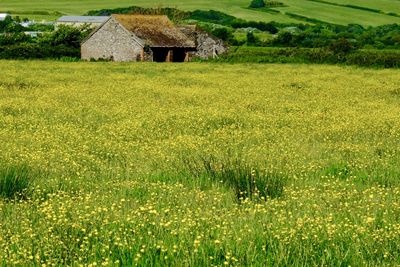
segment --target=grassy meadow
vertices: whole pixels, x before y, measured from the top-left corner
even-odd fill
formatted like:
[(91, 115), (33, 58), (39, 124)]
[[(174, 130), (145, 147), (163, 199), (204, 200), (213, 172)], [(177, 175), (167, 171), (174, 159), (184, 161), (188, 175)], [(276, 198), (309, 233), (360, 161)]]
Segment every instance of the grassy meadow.
[(280, 266), (284, 265), (375, 266), (391, 266), (400, 264), (400, 94), (399, 71), (320, 65), (171, 64), (71, 63), (44, 61), (0, 61), (0, 261), (0, 265), (41, 266), (117, 266), (121, 265), (154, 266)]
[[(127, 7), (133, 5), (145, 7), (155, 7), (164, 6), (175, 7), (184, 10), (197, 10), (195, 9), (207, 10), (212, 9), (224, 12), (237, 17), (249, 20), (260, 21), (275, 21), (285, 23), (299, 23), (303, 21), (289, 15), (292, 14), (298, 15), (331, 23), (343, 24), (345, 25), (354, 23), (366, 26), (377, 26), (385, 24), (400, 23), (400, 8), (397, 0), (359, 0), (355, 1), (347, 0), (326, 0), (322, 1), (310, 0), (279, 0), (287, 6), (272, 9), (276, 12), (270, 11), (267, 12), (247, 9), (251, 0), (224, 0), (216, 1), (204, 0), (200, 1), (194, 0), (176, 1), (178, 0), (160, 0), (156, 1), (140, 0), (133, 1), (127, 0), (112, 1), (68, 0), (0, 0), (0, 12), (10, 12), (16, 15), (37, 19), (54, 20), (59, 16), (63, 14), (81, 15), (90, 10), (109, 8)], [(383, 12), (379, 13), (368, 10), (364, 8), (374, 9)], [(357, 6), (362, 8), (351, 8), (345, 5)], [(393, 13), (399, 16), (388, 15), (388, 13)]]

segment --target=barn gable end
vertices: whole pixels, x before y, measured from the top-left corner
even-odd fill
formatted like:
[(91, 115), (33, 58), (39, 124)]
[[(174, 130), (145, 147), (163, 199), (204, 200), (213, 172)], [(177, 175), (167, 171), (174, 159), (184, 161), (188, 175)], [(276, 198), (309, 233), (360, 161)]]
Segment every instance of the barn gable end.
[(111, 17), (88, 37), (81, 45), (81, 51), (82, 59), (86, 60), (95, 59), (106, 59), (116, 61), (138, 61), (143, 60), (143, 49), (144, 45), (143, 41), (138, 38), (126, 29), (117, 21), (112, 17)]

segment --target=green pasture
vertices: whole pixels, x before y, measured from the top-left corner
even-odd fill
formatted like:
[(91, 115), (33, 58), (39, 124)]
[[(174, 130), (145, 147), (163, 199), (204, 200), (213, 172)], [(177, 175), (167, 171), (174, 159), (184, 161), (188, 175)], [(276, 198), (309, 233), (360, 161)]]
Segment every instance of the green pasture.
[(337, 24), (358, 24), (368, 26), (375, 26), (394, 23), (400, 23), (400, 18), (372, 12), (368, 11), (339, 6), (335, 6), (327, 4), (305, 0), (282, 0), (281, 2), (285, 3), (288, 7), (275, 8), (283, 13), (292, 13), (314, 19)]
[[(246, 9), (248, 5), (247, 0), (239, 0), (231, 1), (227, 0), (217, 1), (211, 1), (207, 0), (199, 1), (190, 0), (186, 1), (169, 0), (153, 1), (155, 2), (142, 0), (132, 2), (128, 0), (116, 1), (83, 1), (77, 0), (67, 1), (63, 0), (59, 1), (50, 0), (41, 0), (32, 2), (28, 0), (17, 1), (9, 0), (2, 0), (0, 3), (0, 11), (7, 11), (7, 10), (18, 13), (23, 13), (28, 12), (28, 16), (31, 11), (45, 11), (52, 12), (57, 11), (66, 14), (74, 14), (76, 15), (83, 14), (90, 10), (108, 8), (112, 8), (132, 6), (133, 5), (145, 7), (175, 7), (184, 10), (191, 10), (200, 9), (207, 10), (212, 9), (224, 12), (241, 18), (264, 21), (294, 22), (297, 21), (280, 14), (268, 14)], [(47, 16), (43, 14), (43, 18), (47, 18)]]
[[(169, 0), (150, 1), (138, 0), (133, 2), (128, 0), (112, 1), (102, 1), (74, 0), (70, 1), (40, 0), (35, 1), (21, 0), (2, 0), (0, 3), (0, 11), (4, 12), (8, 11), (12, 13), (37, 19), (55, 20), (57, 16), (56, 12), (67, 15), (80, 15), (85, 13), (90, 10), (106, 8), (112, 8), (132, 6), (155, 7), (164, 6), (175, 7), (184, 10), (191, 10), (200, 9), (207, 10), (212, 9), (228, 13), (237, 17), (249, 20), (287, 22), (301, 22), (285, 14), (287, 12), (327, 22), (341, 24), (346, 24), (355, 23), (368, 26), (369, 25), (374, 26), (393, 23), (400, 23), (400, 18), (384, 14), (380, 14), (369, 11), (361, 10), (345, 7), (337, 6), (305, 0), (281, 0), (288, 7), (274, 8), (281, 13), (275, 13), (251, 10), (247, 9), (249, 2), (248, 0), (238, 0), (230, 1), (226, 0), (216, 1), (205, 0), (199, 1), (189, 0), (185, 1)], [(344, 4), (349, 4), (382, 10), (387, 13), (392, 12), (399, 13), (399, 5), (397, 0), (383, 0), (379, 1), (365, 0), (357, 0), (356, 2), (347, 0), (328, 0), (333, 3)], [(44, 13), (49, 11), (49, 15)]]
[(380, 10), (387, 13), (395, 13), (399, 14), (400, 12), (400, 5), (398, 0), (328, 0), (325, 2), (329, 2), (344, 5), (350, 5), (364, 7), (373, 9)]

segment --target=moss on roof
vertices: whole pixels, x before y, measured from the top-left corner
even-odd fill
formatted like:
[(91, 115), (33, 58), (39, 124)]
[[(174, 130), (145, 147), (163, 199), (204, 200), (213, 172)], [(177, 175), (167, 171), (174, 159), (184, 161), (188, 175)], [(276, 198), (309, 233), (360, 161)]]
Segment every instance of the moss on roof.
[(167, 16), (159, 15), (125, 15), (115, 14), (111, 16), (115, 19), (128, 30), (133, 33), (137, 36), (145, 41), (146, 45), (153, 47), (188, 47), (192, 48), (195, 47), (195, 42), (191, 38), (187, 36), (183, 33), (169, 20)]

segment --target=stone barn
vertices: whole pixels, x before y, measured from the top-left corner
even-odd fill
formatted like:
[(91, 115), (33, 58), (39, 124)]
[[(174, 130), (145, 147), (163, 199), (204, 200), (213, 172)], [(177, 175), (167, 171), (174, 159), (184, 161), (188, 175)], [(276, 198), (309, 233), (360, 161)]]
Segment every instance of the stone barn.
[(180, 30), (169, 20), (167, 16), (151, 15), (112, 15), (99, 27), (86, 38), (81, 46), (81, 56), (83, 60), (98, 59), (103, 59), (115, 61), (144, 61), (167, 62), (183, 62), (190, 60), (190, 52), (195, 51), (196, 47), (195, 41), (186, 35)]

